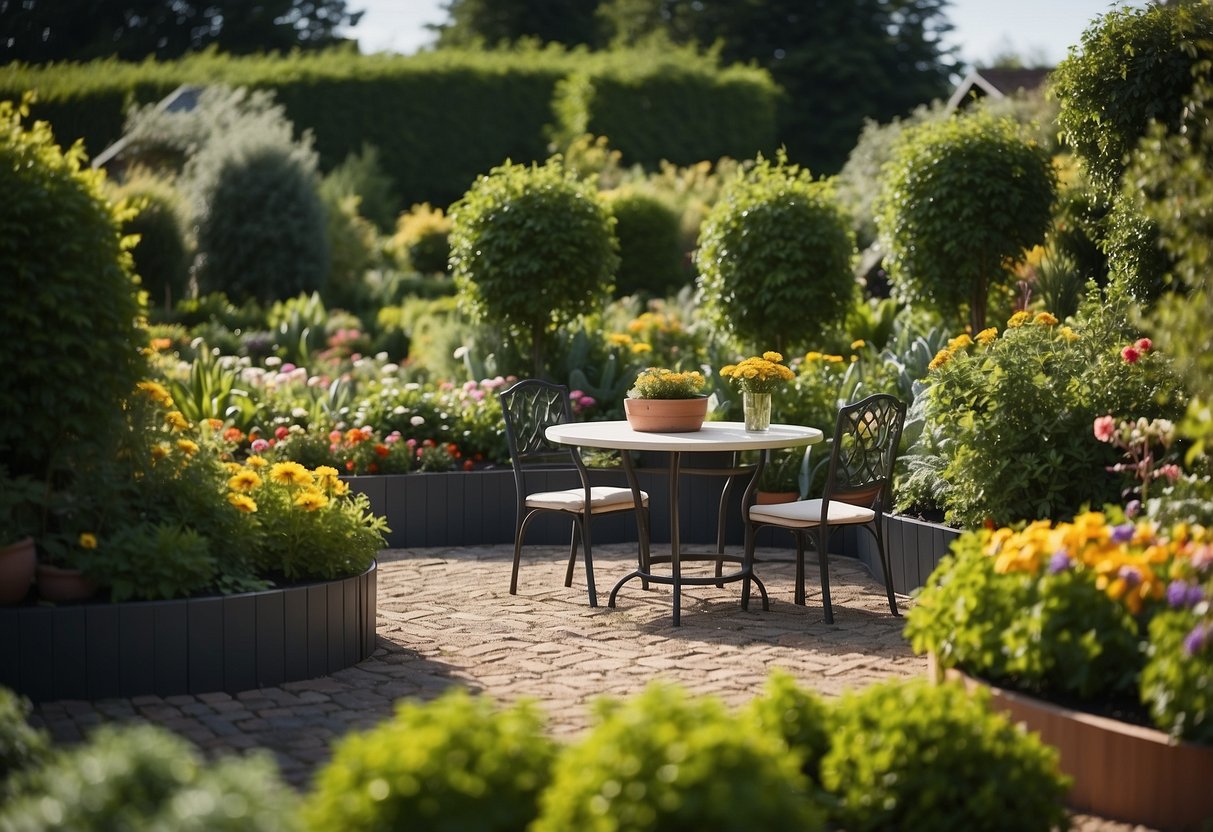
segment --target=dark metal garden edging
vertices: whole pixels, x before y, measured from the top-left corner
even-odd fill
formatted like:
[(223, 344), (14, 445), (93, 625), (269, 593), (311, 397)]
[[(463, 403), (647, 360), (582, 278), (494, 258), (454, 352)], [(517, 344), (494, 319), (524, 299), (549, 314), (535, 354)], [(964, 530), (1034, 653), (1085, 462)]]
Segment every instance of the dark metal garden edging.
[(235, 595), (162, 601), (25, 606), (0, 609), (0, 683), (38, 702), (60, 699), (97, 699), (152, 694), (162, 696), (216, 692), (232, 693), (327, 675), (369, 657), (375, 646), (377, 567), (375, 563), (363, 574), (345, 579)]

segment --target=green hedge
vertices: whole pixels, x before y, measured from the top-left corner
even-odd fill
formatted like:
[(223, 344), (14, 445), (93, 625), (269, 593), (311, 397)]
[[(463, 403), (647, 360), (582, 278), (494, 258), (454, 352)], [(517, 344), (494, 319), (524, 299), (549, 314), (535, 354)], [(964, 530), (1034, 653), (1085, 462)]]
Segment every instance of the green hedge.
[[(182, 83), (215, 83), (273, 89), (298, 129), (312, 129), (325, 171), (368, 143), (379, 148), (385, 172), (395, 181), (402, 203), (449, 204), (465, 192), (475, 178), (508, 158), (522, 163), (547, 158), (550, 138), (574, 135), (583, 125), (608, 136), (629, 163), (657, 164), (663, 158), (683, 164), (728, 155), (746, 159), (774, 144), (776, 89), (764, 71), (737, 67), (720, 69), (713, 58), (681, 51), (673, 55), (644, 52), (590, 54), (549, 48), (491, 52), (446, 50), (407, 56), (362, 56), (345, 50), (276, 57), (230, 57), (208, 52), (173, 62), (126, 63), (112, 60), (42, 66), (9, 65), (0, 77), (0, 99), (17, 98), (27, 89), (37, 93), (33, 116), (51, 122), (61, 143), (83, 138), (93, 156), (121, 136), (125, 111), (132, 104), (157, 102)], [(557, 84), (571, 78), (579, 79), (558, 96)], [(589, 86), (593, 95), (570, 96), (570, 90)]]

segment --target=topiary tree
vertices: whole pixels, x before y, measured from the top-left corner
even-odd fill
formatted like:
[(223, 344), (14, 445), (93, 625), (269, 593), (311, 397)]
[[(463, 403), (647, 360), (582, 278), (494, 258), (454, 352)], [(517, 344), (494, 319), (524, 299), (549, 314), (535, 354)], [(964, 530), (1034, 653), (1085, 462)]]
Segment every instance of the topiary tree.
[(619, 242), (620, 266), (615, 288), (616, 297), (640, 293), (650, 297), (663, 297), (675, 292), (686, 282), (682, 262), (680, 214), (665, 201), (655, 196), (632, 189), (624, 189), (612, 195), (609, 202), (610, 210), (616, 221), (615, 231)]
[(755, 165), (729, 182), (703, 224), (695, 259), (707, 314), (716, 326), (757, 351), (771, 348), (783, 353), (803, 344), (820, 330), (845, 318), (857, 287), (850, 267), (856, 251), (849, 220), (838, 204), (831, 183), (813, 180), (808, 170), (789, 164), (782, 151), (774, 164), (760, 155)]
[(486, 832), (521, 830), (536, 816), (538, 795), (548, 781), (556, 746), (541, 733), (542, 722), (533, 708), (524, 704), (499, 711), (487, 698), (474, 698), (457, 688), (430, 703), (402, 702), (391, 720), (365, 733), (350, 735), (337, 746), (332, 760), (317, 775), (316, 786), (301, 811), (304, 828), (321, 832), (342, 829), (372, 830), (423, 829), (441, 832), (476, 829)]
[(786, 746), (767, 731), (753, 730), (749, 724), (728, 714), (715, 698), (692, 698), (676, 686), (652, 685), (623, 704), (607, 701), (600, 705), (601, 721), (580, 742), (566, 749), (558, 761), (551, 783), (541, 797), (541, 813), (530, 829), (534, 832), (589, 830), (596, 832), (670, 832), (695, 829), (735, 832), (763, 829), (823, 829), (824, 813), (811, 796), (806, 779), (797, 771), (800, 757), (786, 752)]
[(888, 168), (879, 199), (877, 223), (887, 254), (886, 263), (897, 295), (904, 301), (928, 305), (947, 315), (967, 304), (973, 333), (984, 329), (990, 288), (1011, 278), (1011, 267), (1027, 249), (1041, 242), (1049, 225), (1055, 193), (1055, 176), (1047, 153), (1033, 141), (1023, 138), (1019, 127), (1011, 120), (976, 114), (923, 125), (906, 132)]
[(1058, 770), (1058, 753), (1035, 736), (1021, 731), (1005, 716), (989, 712), (988, 695), (970, 694), (960, 685), (933, 685), (922, 679), (881, 683), (844, 696), (833, 709), (831, 749), (822, 762), (823, 786), (838, 799), (834, 820), (850, 832), (895, 829), (970, 830), (1044, 830), (1065, 827), (1068, 781)]
[(126, 201), (138, 212), (124, 222), (122, 231), (129, 235), (138, 235), (139, 239), (132, 250), (135, 270), (151, 304), (170, 312), (174, 303), (185, 296), (189, 278), (189, 266), (192, 254), (185, 235), (185, 219), (188, 210), (183, 196), (171, 181), (139, 169), (114, 190), (114, 197)]
[(591, 185), (566, 172), (560, 156), (554, 156), (542, 165), (519, 165), (508, 162), (480, 178), (451, 209), (451, 264), (461, 303), (476, 320), (499, 322), (530, 345), (535, 375), (543, 375), (544, 339), (555, 326), (594, 309), (608, 295), (619, 260), (613, 231), (615, 222)]
[(26, 126), (29, 98), (19, 104), (0, 102), (0, 270), (8, 303), (0, 305), (0, 400), (5, 403), (6, 417), (0, 420), (0, 455), (14, 476), (25, 474), (43, 478), (78, 451), (82, 442), (105, 439), (121, 426), (120, 400), (131, 391), (147, 366), (138, 352), (147, 339), (137, 322), (142, 312), (120, 226), (125, 215), (107, 201), (102, 190), (103, 174), (88, 170), (80, 143), (65, 152), (56, 145), (50, 126), (42, 121)]
[(1115, 8), (1095, 21), (1052, 74), (1052, 94), (1061, 103), (1057, 123), (1063, 140), (1085, 161), (1093, 184), (1106, 196), (1115, 196), (1129, 154), (1152, 122), (1157, 121), (1173, 133), (1184, 114), (1184, 101), (1193, 84), (1192, 70), (1196, 63), (1213, 55), (1213, 8), (1206, 3), (1151, 4), (1143, 8)]

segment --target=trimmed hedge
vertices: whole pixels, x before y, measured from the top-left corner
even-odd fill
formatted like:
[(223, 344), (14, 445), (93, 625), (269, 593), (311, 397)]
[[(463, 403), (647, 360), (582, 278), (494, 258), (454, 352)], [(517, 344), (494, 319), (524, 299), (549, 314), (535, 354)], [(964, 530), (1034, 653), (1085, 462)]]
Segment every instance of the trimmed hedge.
[[(182, 83), (215, 83), (273, 89), (298, 130), (312, 129), (325, 171), (368, 144), (379, 148), (384, 170), (394, 181), (403, 204), (426, 201), (445, 206), (464, 193), (476, 177), (507, 158), (523, 163), (547, 158), (550, 137), (574, 135), (584, 127), (607, 134), (629, 163), (657, 164), (663, 157), (682, 164), (728, 155), (746, 159), (774, 144), (776, 88), (765, 71), (743, 67), (719, 68), (714, 58), (692, 53), (616, 52), (591, 55), (551, 47), (490, 52), (449, 50), (406, 56), (362, 55), (341, 51), (273, 57), (233, 57), (204, 52), (175, 62), (126, 63), (113, 60), (40, 66), (10, 65), (0, 79), (0, 99), (17, 98), (27, 89), (38, 93), (32, 115), (51, 122), (61, 143), (81, 138), (94, 156), (122, 135), (126, 107), (159, 101)], [(556, 96), (558, 82), (576, 75), (594, 94)]]

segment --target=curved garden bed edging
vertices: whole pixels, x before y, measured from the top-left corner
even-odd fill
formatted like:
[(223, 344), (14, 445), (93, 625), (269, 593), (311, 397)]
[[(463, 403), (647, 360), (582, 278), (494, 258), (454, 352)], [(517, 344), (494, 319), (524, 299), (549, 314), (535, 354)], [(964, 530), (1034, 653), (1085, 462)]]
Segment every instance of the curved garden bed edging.
[(0, 608), (0, 683), (37, 702), (59, 699), (86, 699), (240, 691), (327, 675), (369, 657), (375, 646), (377, 566), (374, 562), (365, 573), (350, 578), (234, 595), (159, 601)]
[(1072, 808), (1115, 820), (1166, 830), (1203, 829), (1213, 815), (1213, 747), (1184, 742), (1176, 743), (1160, 731), (1062, 707), (1024, 694), (1000, 688), (951, 668), (947, 677), (961, 679), (969, 690), (980, 687), (991, 691), (993, 706), (1060, 751), (1060, 769), (1074, 780), (1068, 800)]

